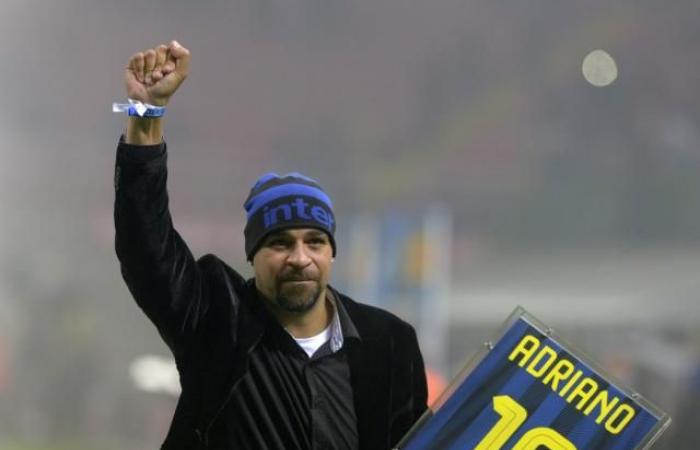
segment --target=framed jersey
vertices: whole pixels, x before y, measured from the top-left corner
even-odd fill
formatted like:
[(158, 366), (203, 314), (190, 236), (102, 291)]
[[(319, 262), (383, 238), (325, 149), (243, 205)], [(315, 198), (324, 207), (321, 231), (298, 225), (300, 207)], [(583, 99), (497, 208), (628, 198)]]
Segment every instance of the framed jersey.
[(615, 381), (587, 357), (565, 342), (550, 328), (519, 307), (508, 318), (493, 344), (489, 343), (470, 361), (442, 395), (396, 447), (401, 450), (543, 450), (620, 450), (648, 448), (671, 422), (669, 417), (637, 393)]

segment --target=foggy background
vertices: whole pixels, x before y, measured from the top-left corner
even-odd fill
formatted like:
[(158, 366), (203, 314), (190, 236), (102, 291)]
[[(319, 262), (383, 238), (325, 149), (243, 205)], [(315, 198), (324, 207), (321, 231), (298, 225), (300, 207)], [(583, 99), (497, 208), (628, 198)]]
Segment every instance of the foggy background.
[[(122, 283), (113, 246), (113, 170), (116, 145), (125, 117), (110, 112), (111, 102), (126, 100), (121, 74), (130, 54), (176, 38), (193, 52), (191, 74), (169, 105), (164, 131), (169, 147), (169, 188), (174, 222), (196, 256), (213, 252), (248, 276), (243, 249), (243, 202), (259, 173), (300, 171), (318, 179), (334, 201), (338, 225), (338, 264), (333, 283), (362, 301), (386, 306), (418, 325), (427, 362), (445, 379), (450, 380), (517, 305), (521, 305), (671, 415), (675, 420), (654, 449), (694, 449), (700, 391), (700, 118), (700, 4), (696, 1), (569, 1), (343, 0), (60, 0), (3, 0), (0, 16), (0, 219), (0, 450), (95, 450), (159, 448), (177, 402), (171, 390), (137, 384), (133, 362), (148, 354), (154, 366), (167, 366), (169, 353)], [(595, 87), (584, 79), (581, 68), (585, 55), (602, 48), (615, 59), (620, 76), (607, 87)]]

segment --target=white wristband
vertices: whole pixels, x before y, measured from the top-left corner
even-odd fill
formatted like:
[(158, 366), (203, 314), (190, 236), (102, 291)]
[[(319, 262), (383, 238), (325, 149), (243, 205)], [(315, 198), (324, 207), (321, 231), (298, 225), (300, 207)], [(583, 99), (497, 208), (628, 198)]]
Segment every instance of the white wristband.
[(130, 99), (128, 99), (128, 103), (113, 103), (112, 108), (112, 112), (119, 113), (126, 112), (128, 116), (135, 116), (145, 118), (154, 118), (161, 117), (164, 115), (166, 108), (161, 106), (157, 106)]

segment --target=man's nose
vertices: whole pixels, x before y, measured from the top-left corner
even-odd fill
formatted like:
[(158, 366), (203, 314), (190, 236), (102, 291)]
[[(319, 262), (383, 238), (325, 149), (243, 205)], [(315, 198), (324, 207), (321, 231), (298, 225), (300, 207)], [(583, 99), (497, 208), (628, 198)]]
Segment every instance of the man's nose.
[(311, 259), (303, 242), (297, 242), (293, 247), (288, 257), (287, 262), (292, 265), (299, 267), (305, 267), (311, 263)]

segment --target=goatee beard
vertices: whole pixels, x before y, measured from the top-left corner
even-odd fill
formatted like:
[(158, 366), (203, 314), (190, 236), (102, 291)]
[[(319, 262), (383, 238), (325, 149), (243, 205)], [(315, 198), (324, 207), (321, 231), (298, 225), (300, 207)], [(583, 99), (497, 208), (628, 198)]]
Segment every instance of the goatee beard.
[(279, 294), (275, 302), (279, 308), (287, 312), (298, 314), (307, 312), (315, 306), (319, 299), (321, 288), (317, 282), (311, 292), (304, 292), (306, 289), (300, 289), (299, 292), (294, 292), (294, 289), (289, 289), (293, 292), (282, 293), (282, 289), (278, 290)]

